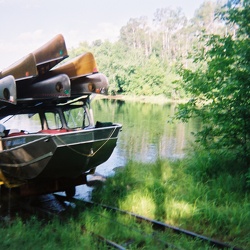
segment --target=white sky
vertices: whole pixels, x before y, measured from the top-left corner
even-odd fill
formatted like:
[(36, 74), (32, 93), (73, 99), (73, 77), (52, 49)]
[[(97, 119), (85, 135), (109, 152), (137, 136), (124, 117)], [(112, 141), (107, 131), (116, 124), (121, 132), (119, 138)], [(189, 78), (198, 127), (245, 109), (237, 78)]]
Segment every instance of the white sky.
[(195, 10), (198, 9), (205, 0), (109, 0), (16, 0), (0, 0), (0, 71), (29, 53), (38, 48), (58, 34), (63, 34), (68, 48), (77, 47), (81, 41), (92, 41), (98, 39), (108, 39), (112, 41), (118, 38), (120, 29), (122, 26), (126, 25), (130, 18), (138, 18), (142, 16), (146, 16), (152, 21), (154, 14), (158, 8), (165, 8), (169, 7), (174, 8), (181, 7), (187, 17), (192, 17)]

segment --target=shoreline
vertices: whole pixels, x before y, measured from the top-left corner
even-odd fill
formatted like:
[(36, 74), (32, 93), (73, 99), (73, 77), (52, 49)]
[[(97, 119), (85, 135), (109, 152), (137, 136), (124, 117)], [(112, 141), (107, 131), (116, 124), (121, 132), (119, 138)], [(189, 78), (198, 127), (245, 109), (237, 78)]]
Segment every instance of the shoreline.
[(123, 101), (140, 102), (145, 103), (160, 104), (173, 103), (177, 104), (179, 103), (183, 103), (187, 102), (187, 99), (180, 99), (176, 100), (167, 98), (168, 97), (160, 96), (142, 96), (124, 95), (97, 95), (96, 94), (95, 99), (103, 99), (118, 100)]

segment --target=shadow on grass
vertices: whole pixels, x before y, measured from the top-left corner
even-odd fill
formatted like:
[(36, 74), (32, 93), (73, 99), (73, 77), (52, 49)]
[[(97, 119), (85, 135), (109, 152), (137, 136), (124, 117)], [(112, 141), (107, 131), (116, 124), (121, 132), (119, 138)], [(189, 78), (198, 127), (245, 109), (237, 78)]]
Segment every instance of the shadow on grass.
[(124, 168), (120, 168), (114, 176), (107, 178), (107, 181), (93, 190), (92, 197), (94, 201), (113, 206), (175, 225), (195, 232), (226, 241), (233, 241), (237, 245), (250, 246), (248, 235), (250, 222), (249, 201), (249, 194), (243, 192), (241, 177), (228, 174), (219, 175), (215, 178), (205, 182), (197, 180), (197, 176), (186, 170), (186, 166), (183, 161), (175, 162), (170, 162), (158, 160), (154, 163), (149, 164), (134, 162), (129, 162)]

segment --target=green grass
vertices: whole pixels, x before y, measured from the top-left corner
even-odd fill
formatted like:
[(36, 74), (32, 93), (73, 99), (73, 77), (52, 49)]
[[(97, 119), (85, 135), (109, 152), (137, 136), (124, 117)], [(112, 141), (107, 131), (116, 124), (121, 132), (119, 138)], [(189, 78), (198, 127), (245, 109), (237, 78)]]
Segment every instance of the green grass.
[[(220, 157), (217, 162), (214, 156), (208, 155), (203, 153), (194, 157), (172, 162), (161, 160), (149, 164), (134, 162), (129, 162), (124, 168), (119, 168), (114, 176), (107, 178), (106, 182), (95, 187), (92, 196), (94, 201), (113, 206), (152, 218), (208, 236), (250, 250), (250, 202), (249, 191), (246, 184), (245, 175), (234, 171), (217, 170), (216, 174), (209, 172), (209, 164), (217, 163), (227, 165)], [(34, 217), (23, 220), (18, 217), (8, 223), (0, 222), (1, 249), (18, 249), (22, 247), (26, 249), (109, 249), (102, 243), (98, 242), (91, 232), (105, 236), (110, 240), (121, 242), (130, 249), (163, 249), (164, 247), (156, 244), (151, 236), (152, 228), (148, 225), (136, 223), (133, 218), (128, 218), (97, 208), (86, 208), (79, 205), (74, 209), (70, 210), (65, 220), (61, 221), (55, 217), (50, 220), (42, 220)], [(182, 235), (173, 235), (169, 232), (165, 232), (157, 236), (164, 241), (169, 241), (183, 249), (212, 249), (208, 246), (204, 247), (199, 241), (191, 241)], [(128, 245), (132, 238), (136, 240)], [(144, 231), (144, 237), (140, 232)]]
[(49, 249), (53, 250), (58, 249), (94, 249), (88, 246), (97, 246), (96, 242), (93, 239), (90, 234), (84, 234), (78, 224), (73, 220), (66, 221), (63, 223), (56, 219), (48, 222), (41, 221), (34, 217), (26, 221), (24, 221), (19, 218), (17, 218), (6, 226), (1, 225), (0, 231), (1, 243), (1, 249)]
[(224, 241), (244, 247), (250, 248), (250, 204), (249, 193), (244, 187), (244, 175), (232, 175), (224, 172), (211, 179), (204, 180), (204, 176), (199, 182), (197, 175), (192, 174), (189, 161), (169, 162), (160, 160), (153, 164), (148, 164), (132, 162), (128, 163), (127, 166), (117, 172), (114, 177), (109, 177), (104, 186), (97, 187), (93, 194), (93, 200), (115, 206), (152, 218), (202, 234)]

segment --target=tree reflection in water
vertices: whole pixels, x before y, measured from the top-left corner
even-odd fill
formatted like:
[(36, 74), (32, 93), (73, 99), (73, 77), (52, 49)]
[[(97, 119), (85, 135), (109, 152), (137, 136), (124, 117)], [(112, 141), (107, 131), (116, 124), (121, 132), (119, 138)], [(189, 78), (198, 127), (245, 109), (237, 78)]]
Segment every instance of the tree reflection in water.
[(123, 124), (123, 128), (118, 140), (117, 147), (108, 161), (98, 168), (105, 172), (117, 167), (124, 166), (128, 160), (133, 160), (143, 162), (154, 162), (157, 158), (170, 159), (174, 159), (183, 157), (185, 153), (185, 149), (188, 145), (189, 142), (194, 140), (194, 139), (190, 132), (197, 131), (199, 124), (193, 120), (186, 124), (182, 123), (169, 123), (170, 118), (173, 116), (177, 105), (169, 103), (167, 104), (157, 104), (137, 102), (106, 99), (97, 99), (92, 102), (92, 106), (96, 121), (108, 121), (117, 122)]

